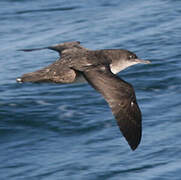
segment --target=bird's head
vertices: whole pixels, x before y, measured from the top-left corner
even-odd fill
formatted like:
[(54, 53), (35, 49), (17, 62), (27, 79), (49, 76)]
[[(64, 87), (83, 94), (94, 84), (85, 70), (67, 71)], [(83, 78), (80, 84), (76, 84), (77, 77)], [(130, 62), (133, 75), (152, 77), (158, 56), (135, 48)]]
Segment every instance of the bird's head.
[(123, 70), (130, 66), (141, 63), (143, 64), (147, 64), (151, 63), (150, 61), (146, 60), (139, 59), (136, 54), (130, 51), (126, 50), (114, 50), (112, 55), (115, 56), (112, 59), (112, 63), (110, 65), (111, 71), (115, 74), (121, 71), (122, 70)]

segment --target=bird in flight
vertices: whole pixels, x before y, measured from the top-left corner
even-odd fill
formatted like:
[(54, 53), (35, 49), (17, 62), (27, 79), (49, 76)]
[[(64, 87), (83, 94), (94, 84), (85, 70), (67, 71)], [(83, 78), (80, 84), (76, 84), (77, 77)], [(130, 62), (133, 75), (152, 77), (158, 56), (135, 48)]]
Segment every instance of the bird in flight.
[(109, 105), (120, 129), (120, 130), (130, 146), (132, 150), (135, 150), (139, 144), (141, 140), (142, 130), (142, 117), (141, 112), (136, 100), (136, 96), (132, 85), (117, 76), (116, 74), (128, 67), (140, 63), (147, 64), (151, 61), (138, 59), (135, 53), (122, 49), (113, 49), (91, 50), (87, 49), (80, 45), (81, 42), (75, 41), (73, 42), (67, 42), (48, 47), (31, 49), (21, 49), (19, 50), (27, 52), (31, 51), (47, 49), (53, 50), (59, 52), (60, 58), (52, 64), (46, 67), (31, 73), (27, 73), (16, 79), (18, 83), (30, 82), (34, 83), (39, 82), (67, 83), (71, 83), (87, 81), (88, 83), (100, 93), (101, 93)]

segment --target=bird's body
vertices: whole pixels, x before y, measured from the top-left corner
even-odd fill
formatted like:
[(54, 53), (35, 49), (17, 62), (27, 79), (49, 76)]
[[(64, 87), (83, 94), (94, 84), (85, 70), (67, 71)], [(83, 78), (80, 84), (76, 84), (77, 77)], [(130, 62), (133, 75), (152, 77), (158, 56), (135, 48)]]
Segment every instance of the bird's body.
[(93, 86), (96, 90), (102, 94), (112, 110), (112, 112), (116, 119), (120, 129), (126, 139), (133, 150), (137, 147), (140, 142), (141, 138), (141, 112), (137, 104), (135, 95), (133, 87), (128, 83), (121, 79), (117, 76), (115, 74), (128, 67), (134, 64), (141, 63), (149, 63), (149, 61), (139, 60), (135, 54), (129, 51), (125, 50), (116, 49), (98, 50), (93, 51), (88, 49), (81, 46), (79, 42), (68, 42), (44, 48), (30, 49), (21, 49), (24, 51), (31, 51), (45, 49), (49, 49), (57, 51), (60, 55), (60, 58), (52, 64), (40, 70), (30, 73), (24, 74), (21, 78), (17, 78), (17, 82), (44, 82), (67, 83), (73, 83), (83, 81), (85, 80)]

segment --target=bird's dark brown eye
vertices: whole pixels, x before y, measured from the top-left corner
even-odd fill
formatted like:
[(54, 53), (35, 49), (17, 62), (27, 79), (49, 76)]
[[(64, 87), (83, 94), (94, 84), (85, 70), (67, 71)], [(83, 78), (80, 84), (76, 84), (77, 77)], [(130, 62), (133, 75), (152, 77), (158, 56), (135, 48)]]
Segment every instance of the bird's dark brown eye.
[(135, 59), (137, 57), (134, 55), (129, 55), (128, 59)]
[(134, 59), (134, 56), (133, 55), (129, 55), (129, 59)]

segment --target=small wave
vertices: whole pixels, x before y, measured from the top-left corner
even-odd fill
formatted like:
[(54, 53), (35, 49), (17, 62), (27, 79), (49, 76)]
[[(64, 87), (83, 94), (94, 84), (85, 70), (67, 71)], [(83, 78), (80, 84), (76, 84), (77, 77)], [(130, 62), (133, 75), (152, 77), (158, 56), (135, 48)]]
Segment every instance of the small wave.
[(66, 117), (73, 117), (75, 112), (71, 110), (67, 111), (64, 115)]
[[(62, 105), (57, 108), (62, 112), (63, 112), (63, 116), (66, 117), (68, 117), (69, 118), (74, 116), (75, 112), (76, 111), (70, 110), (69, 111), (68, 106), (64, 105)], [(61, 117), (62, 119), (62, 115), (61, 113)]]
[(37, 100), (36, 103), (42, 105), (52, 105), (52, 104), (42, 100)]
[(66, 111), (67, 109), (67, 105), (62, 105), (57, 108), (61, 111)]

